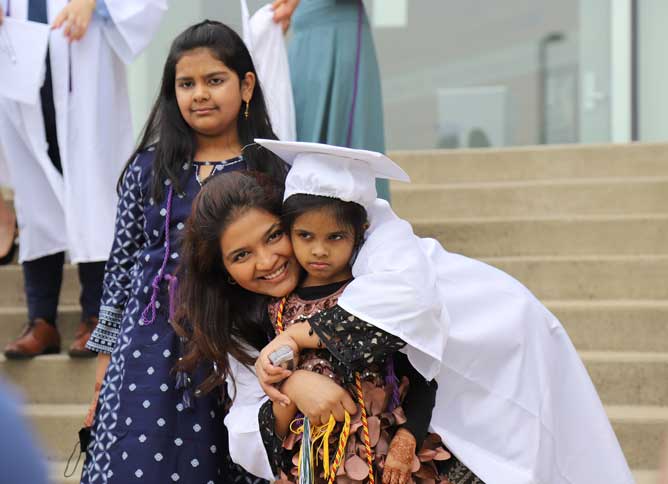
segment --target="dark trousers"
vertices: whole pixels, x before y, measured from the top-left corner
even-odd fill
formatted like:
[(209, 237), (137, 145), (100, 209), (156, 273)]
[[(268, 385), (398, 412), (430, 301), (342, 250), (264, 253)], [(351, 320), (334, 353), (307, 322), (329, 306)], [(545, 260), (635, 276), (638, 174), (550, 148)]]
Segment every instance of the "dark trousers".
[[(61, 252), (31, 261), (23, 262), (23, 269), (25, 289), (27, 299), (29, 320), (32, 321), (37, 318), (41, 318), (52, 324), (56, 324), (58, 302), (63, 278), (63, 270), (65, 258), (65, 253)], [(78, 263), (78, 274), (81, 287), (80, 300), (83, 318), (98, 317), (105, 266), (106, 262)]]
[[(56, 324), (58, 301), (62, 284), (65, 255), (61, 252), (23, 263), (24, 284), (28, 306), (29, 321), (41, 318), (52, 324)], [(104, 274), (105, 262), (94, 262), (78, 264), (79, 281), (81, 285), (80, 302), (82, 309), (82, 317), (86, 318), (98, 315)], [(52, 79), (49, 55), (47, 50), (45, 82), (40, 91), (42, 110), (48, 146), (48, 155), (55, 168), (62, 174), (62, 167), (57, 136), (56, 116), (53, 95)], [(46, 0), (29, 0), (28, 19), (34, 21), (48, 24)]]

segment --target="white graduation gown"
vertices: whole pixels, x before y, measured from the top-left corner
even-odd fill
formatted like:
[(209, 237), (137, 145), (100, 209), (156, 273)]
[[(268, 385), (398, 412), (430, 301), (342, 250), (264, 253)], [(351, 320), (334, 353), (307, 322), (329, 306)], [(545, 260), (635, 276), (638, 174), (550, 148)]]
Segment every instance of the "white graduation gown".
[[(116, 204), (115, 183), (125, 162), (133, 149), (133, 138), (125, 66), (148, 45), (167, 7), (167, 0), (106, 0), (111, 20), (94, 17), (84, 38), (70, 46), (60, 30), (51, 32), (49, 44), (58, 140), (63, 170), (62, 177), (50, 162), (40, 102), (30, 105), (0, 98), (0, 144), (5, 155), (15, 192), (15, 202), (20, 228), (20, 261), (31, 260), (65, 250), (74, 263), (106, 260), (112, 243)], [(27, 19), (28, 0), (11, 0), (11, 17)], [(49, 23), (53, 21), (68, 0), (47, 0)]]
[(243, 39), (253, 59), (263, 93), (274, 132), (281, 141), (296, 141), (296, 122), (293, 95), (287, 51), (282, 27), (273, 21), (273, 11), (270, 4), (265, 5), (250, 16), (246, 0), (240, 0), (241, 10)]
[[(430, 429), (439, 434), (452, 452), (487, 484), (590, 484), (594, 482), (621, 484), (633, 483), (632, 476), (599, 398), (581, 361), (561, 324), (525, 287), (505, 273), (481, 262), (445, 251), (437, 241), (415, 237), (408, 224), (396, 223), (398, 219), (383, 200), (369, 210), (372, 225), (352, 271), (356, 280), (347, 287), (339, 301), (346, 310), (360, 317), (376, 314), (369, 321), (400, 337), (409, 336), (408, 345), (404, 350), (415, 367), (427, 377), (429, 357), (435, 340), (444, 345), (436, 378), (439, 386)], [(266, 398), (253, 385), (250, 369), (237, 369), (245, 384), (238, 387), (243, 404), (232, 410), (226, 421), (245, 419), (250, 424), (241, 430), (230, 425), (230, 447), (244, 445), (244, 451), (235, 453), (234, 460), (254, 474), (268, 479), (272, 477), (266, 454), (262, 454), (261, 437), (254, 436), (259, 408)], [(432, 300), (415, 298), (415, 271), (424, 274), (423, 290), (431, 296), (434, 282), (443, 306), (433, 314), (441, 320), (443, 332), (435, 331), (426, 312)], [(424, 259), (411, 253), (413, 266), (405, 279), (406, 287), (402, 298), (400, 273), (386, 268), (397, 267), (396, 259), (407, 258), (406, 248), (415, 250), (415, 240)], [(397, 329), (389, 318), (400, 320), (404, 326), (417, 326), (426, 321), (428, 325), (424, 332), (418, 327)], [(380, 279), (386, 275), (391, 292), (384, 291)], [(418, 314), (420, 323), (411, 323), (409, 314)]]

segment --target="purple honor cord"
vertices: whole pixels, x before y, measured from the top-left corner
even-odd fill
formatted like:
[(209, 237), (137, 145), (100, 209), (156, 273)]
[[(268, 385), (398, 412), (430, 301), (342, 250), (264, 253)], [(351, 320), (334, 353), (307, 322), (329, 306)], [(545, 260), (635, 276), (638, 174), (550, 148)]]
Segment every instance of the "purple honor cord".
[[(175, 309), (175, 295), (178, 284), (178, 280), (176, 276), (169, 274), (165, 274), (166, 267), (170, 256), (171, 247), (170, 240), (170, 227), (173, 192), (173, 186), (170, 185), (166, 202), (165, 227), (165, 248), (163, 261), (158, 273), (154, 278), (152, 282), (152, 292), (150, 301), (142, 313), (141, 319), (144, 325), (150, 325), (156, 320), (157, 307), (156, 307), (160, 284), (163, 279), (168, 280), (169, 304), (169, 316), (170, 320), (173, 318)], [(148, 317), (150, 312), (150, 318)]]

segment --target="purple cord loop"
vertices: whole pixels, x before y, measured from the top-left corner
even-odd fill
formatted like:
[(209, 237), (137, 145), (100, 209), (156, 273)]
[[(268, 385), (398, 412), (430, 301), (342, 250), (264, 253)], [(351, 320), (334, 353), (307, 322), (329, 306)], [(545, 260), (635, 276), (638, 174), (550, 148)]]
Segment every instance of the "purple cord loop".
[[(158, 273), (154, 278), (152, 282), (152, 292), (150, 301), (142, 313), (141, 319), (144, 325), (149, 325), (155, 322), (157, 310), (156, 306), (159, 289), (160, 284), (163, 278), (167, 278), (165, 275), (165, 271), (170, 255), (170, 225), (173, 191), (173, 186), (170, 185), (166, 202), (165, 229), (165, 249), (163, 261), (160, 269)], [(172, 310), (172, 296), (170, 293), (170, 318)], [(172, 286), (172, 280), (170, 280), (170, 286)], [(151, 317), (147, 317), (150, 311)]]
[(400, 406), (399, 380), (395, 372), (393, 357), (389, 356), (386, 362), (386, 372), (385, 381), (386, 385), (390, 386), (392, 393), (388, 408), (388, 411), (391, 412), (396, 408)]
[(349, 114), (349, 123), (345, 147), (351, 147), (354, 122), (354, 114), (357, 102), (359, 82), (359, 75), (361, 59), (361, 52), (363, 17), (363, 8), (362, 0), (359, 0), (358, 11), (358, 22), (356, 54), (356, 58), (353, 89), (353, 96), (350, 113)]

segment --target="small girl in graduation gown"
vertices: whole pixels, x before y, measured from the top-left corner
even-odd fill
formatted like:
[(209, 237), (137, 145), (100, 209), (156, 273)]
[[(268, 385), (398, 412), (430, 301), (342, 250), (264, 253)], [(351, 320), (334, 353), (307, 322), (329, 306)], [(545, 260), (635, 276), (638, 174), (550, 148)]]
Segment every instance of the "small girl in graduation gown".
[[(327, 482), (327, 471), (334, 472), (343, 481), (363, 482), (371, 475), (385, 483), (405, 484), (411, 477), (463, 484), (483, 483), (447, 452), (438, 435), (428, 433), (436, 392), (436, 383), (426, 381), (399, 350), (405, 343), (398, 337), (374, 327), (356, 318), (336, 304), (352, 278), (352, 262), (362, 240), (366, 223), (366, 212), (361, 205), (335, 198), (296, 193), (285, 200), (282, 218), (285, 230), (290, 234), (296, 258), (307, 273), (293, 294), (275, 301), (269, 305), (270, 319), (278, 336), (261, 354), (259, 361), (263, 362), (266, 355), (287, 345), (298, 355), (296, 369), (316, 372), (327, 376), (348, 390), (357, 402), (359, 411), (351, 419), (350, 425), (338, 424), (319, 438), (329, 440), (321, 444), (316, 437), (330, 422), (310, 422), (310, 444), (295, 433), (295, 427), (304, 428), (304, 418), (293, 419), (298, 409), (274, 414), (271, 404), (264, 406), (259, 418), (267, 453), (274, 458), (274, 466), (281, 469), (281, 479), (296, 481), (300, 469), (294, 460), (304, 453), (304, 445), (311, 445), (315, 456), (314, 482)], [(329, 445), (328, 453), (319, 453), (323, 445)], [(277, 381), (266, 373), (265, 383)], [(341, 449), (344, 453), (340, 460), (335, 456)], [(367, 452), (374, 457), (367, 461)]]
[(97, 390), (88, 418), (95, 421), (81, 484), (151, 482), (211, 483), (252, 482), (260, 480), (231, 465), (223, 419), (224, 411), (220, 395), (211, 394), (199, 397), (194, 390), (201, 380), (199, 368), (191, 374), (172, 371), (181, 356), (182, 344), (171, 324), (176, 267), (179, 261), (181, 236), (193, 199), (207, 179), (229, 176), (230, 172), (249, 169), (260, 171), (280, 185), (286, 175), (283, 163), (269, 152), (244, 148), (259, 134), (274, 138), (262, 92), (249, 52), (240, 37), (230, 28), (218, 22), (205, 21), (187, 29), (174, 40), (164, 70), (161, 89), (136, 152), (127, 165), (120, 180), (115, 239), (105, 274), (100, 321), (87, 346), (98, 353)]

